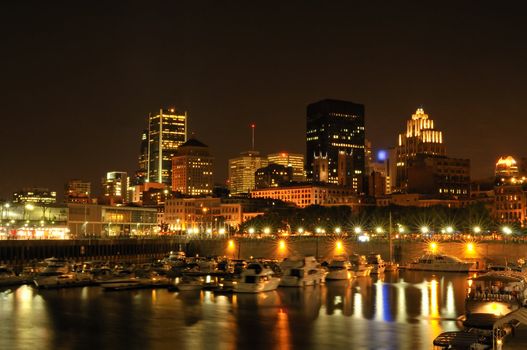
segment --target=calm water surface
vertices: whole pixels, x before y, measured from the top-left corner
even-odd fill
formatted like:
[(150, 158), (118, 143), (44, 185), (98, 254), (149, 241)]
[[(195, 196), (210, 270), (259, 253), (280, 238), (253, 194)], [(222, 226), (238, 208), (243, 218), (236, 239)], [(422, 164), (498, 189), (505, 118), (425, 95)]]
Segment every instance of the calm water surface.
[(210, 292), (169, 292), (165, 290), (110, 292), (103, 292), (99, 287), (43, 291), (37, 291), (28, 286), (0, 290), (0, 349), (330, 349), (430, 349), (434, 338), (441, 332), (459, 329), (455, 319), (464, 312), (463, 303), (467, 274), (438, 274), (415, 272), (401, 272), (393, 274), (386, 274), (380, 278), (358, 278), (350, 282), (329, 282), (324, 286), (309, 287), (304, 289), (280, 288), (276, 291), (257, 295), (244, 295), (216, 296)]

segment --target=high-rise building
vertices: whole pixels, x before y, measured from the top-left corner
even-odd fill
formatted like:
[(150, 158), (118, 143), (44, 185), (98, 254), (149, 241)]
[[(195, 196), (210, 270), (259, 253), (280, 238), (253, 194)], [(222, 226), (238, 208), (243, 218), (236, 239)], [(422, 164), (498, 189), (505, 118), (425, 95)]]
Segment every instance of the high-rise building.
[(363, 193), (363, 180), (365, 173), (365, 150), (364, 105), (351, 102), (326, 99), (307, 106), (306, 153), (306, 170), (308, 180), (349, 186), (358, 193)]
[(500, 157), (496, 164), (495, 170), (496, 184), (504, 183), (511, 179), (519, 177), (520, 173), (518, 165), (516, 160), (511, 156), (503, 156), (505, 157)]
[(78, 179), (72, 179), (66, 184), (65, 193), (65, 203), (89, 203), (91, 195), (91, 182)]
[(162, 109), (157, 113), (148, 115), (148, 129), (142, 133), (141, 148), (141, 154), (139, 158), (139, 166), (144, 172), (145, 179), (140, 182), (152, 182), (163, 183), (170, 186), (172, 179), (172, 158), (175, 154), (177, 148), (187, 140), (187, 112), (179, 112), (172, 108), (170, 109)]
[(405, 192), (407, 190), (408, 170), (408, 161), (412, 158), (419, 154), (446, 156), (446, 149), (443, 140), (442, 132), (434, 128), (434, 121), (426, 114), (422, 108), (418, 108), (415, 114), (412, 115), (411, 119), (407, 121), (407, 128), (405, 133), (399, 134), (398, 145), (396, 148), (397, 156), (397, 174), (395, 186), (397, 190)]
[(212, 194), (213, 188), (213, 158), (210, 153), (208, 146), (197, 140), (192, 138), (178, 147), (173, 158), (172, 177), (172, 191), (194, 196), (201, 195), (208, 195)]
[(304, 158), (304, 154), (297, 154), (285, 152), (281, 152), (279, 153), (269, 154), (267, 158), (269, 164), (277, 164), (292, 168), (292, 181), (297, 182), (305, 182)]
[(255, 151), (247, 151), (249, 152), (244, 152), (238, 157), (229, 159), (229, 190), (232, 195), (248, 193), (255, 188), (255, 174), (258, 169), (267, 166), (268, 162), (266, 157), (260, 156), (259, 152)]
[(110, 203), (111, 205), (116, 204), (122, 204), (126, 203), (127, 199), (128, 178), (126, 172), (113, 171), (107, 173), (105, 178), (102, 179), (102, 182), (104, 201)]
[(261, 188), (276, 187), (288, 184), (292, 181), (292, 176), (293, 168), (289, 166), (285, 166), (280, 164), (271, 163), (265, 167), (258, 169), (255, 174), (255, 188)]

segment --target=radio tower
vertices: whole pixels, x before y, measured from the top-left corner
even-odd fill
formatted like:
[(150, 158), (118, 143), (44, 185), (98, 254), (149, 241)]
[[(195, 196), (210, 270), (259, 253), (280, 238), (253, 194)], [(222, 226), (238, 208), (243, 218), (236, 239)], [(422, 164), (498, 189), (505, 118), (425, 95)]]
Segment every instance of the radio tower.
[(255, 127), (256, 127), (255, 123), (253, 123), (251, 124), (252, 138), (252, 149), (250, 150), (254, 151), (255, 147)]

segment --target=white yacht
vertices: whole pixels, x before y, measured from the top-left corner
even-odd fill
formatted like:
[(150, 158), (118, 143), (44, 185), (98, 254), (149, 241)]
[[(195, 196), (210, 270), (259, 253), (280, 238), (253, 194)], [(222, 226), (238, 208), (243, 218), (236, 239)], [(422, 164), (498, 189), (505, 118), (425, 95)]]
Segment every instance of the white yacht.
[(92, 275), (85, 273), (78, 273), (70, 271), (68, 263), (64, 260), (53, 258), (45, 259), (46, 266), (39, 274), (34, 277), (33, 282), (37, 288), (57, 288), (81, 286), (91, 284), (93, 281)]
[(0, 287), (7, 286), (11, 286), (18, 285), (26, 283), (26, 278), (23, 276), (18, 276), (14, 273), (15, 272), (6, 266), (0, 266)]
[(286, 259), (279, 265), (283, 273), (281, 280), (280, 285), (281, 286), (300, 287), (321, 284), (325, 282), (327, 271), (323, 269), (313, 256), (308, 256), (301, 259)]
[(357, 277), (366, 277), (370, 275), (373, 268), (372, 266), (368, 264), (365, 256), (363, 255), (353, 254), (350, 258), (351, 266), (351, 270), (354, 276)]
[(277, 289), (280, 282), (280, 278), (275, 277), (273, 271), (269, 268), (260, 263), (250, 263), (245, 270), (241, 272), (240, 278), (233, 283), (233, 291), (240, 293), (254, 293), (271, 291)]
[(449, 272), (453, 272), (468, 273), (473, 263), (469, 262), (465, 262), (455, 257), (450, 256), (442, 254), (434, 253), (428, 253), (413, 261), (409, 264), (407, 268), (408, 270), (429, 271)]
[(371, 274), (380, 274), (384, 273), (385, 269), (385, 263), (384, 261), (379, 254), (371, 253), (368, 257), (367, 259), (368, 263), (372, 267)]
[(352, 269), (352, 266), (349, 260), (346, 256), (335, 256), (330, 262), (328, 266), (327, 265), (328, 270), (328, 274), (326, 276), (326, 280), (346, 280), (355, 277), (355, 273)]
[(168, 256), (161, 260), (161, 262), (166, 270), (170, 270), (174, 267), (184, 267), (186, 264), (186, 256), (185, 252), (181, 251), (176, 252), (172, 251), (171, 251)]

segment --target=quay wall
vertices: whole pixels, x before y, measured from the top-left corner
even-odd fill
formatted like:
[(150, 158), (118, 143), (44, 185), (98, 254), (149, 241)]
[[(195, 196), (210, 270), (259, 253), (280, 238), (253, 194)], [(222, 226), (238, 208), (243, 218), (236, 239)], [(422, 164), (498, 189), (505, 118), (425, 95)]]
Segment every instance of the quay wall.
[[(206, 256), (217, 255), (244, 259), (262, 257), (280, 259), (289, 256), (313, 255), (327, 259), (340, 251), (336, 251), (336, 239), (329, 237), (290, 237), (284, 240), (285, 244), (281, 247), (278, 239), (234, 238), (230, 239), (190, 239), (183, 236), (170, 236), (172, 237), (141, 239), (100, 239), (68, 240), (10, 240), (0, 241), (0, 264), (20, 265), (36, 260), (41, 260), (53, 256), (81, 261), (98, 260), (148, 262), (155, 258), (161, 258), (170, 251), (183, 250), (190, 256)], [(495, 263), (514, 262), (521, 258), (527, 258), (527, 242), (518, 242), (489, 241), (475, 243), (472, 251), (467, 249), (467, 244), (462, 242), (438, 242), (438, 251), (464, 259), (480, 259)], [(389, 258), (389, 245), (387, 241), (373, 241), (361, 243), (351, 239), (342, 239), (343, 249), (339, 252), (366, 254), (373, 252), (380, 253), (385, 260)], [(428, 243), (424, 242), (395, 240), (393, 244), (393, 256), (395, 261), (404, 263), (421, 255), (428, 249)]]

